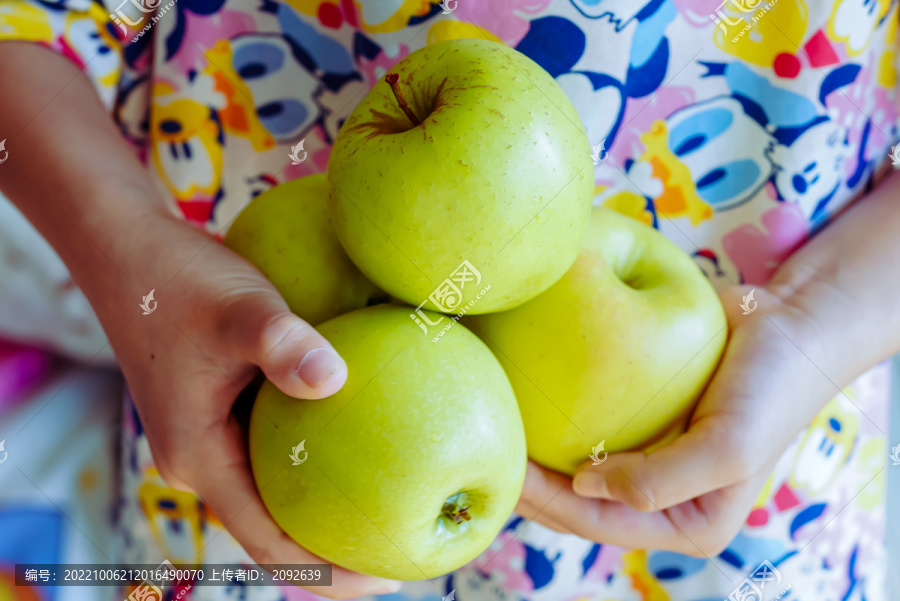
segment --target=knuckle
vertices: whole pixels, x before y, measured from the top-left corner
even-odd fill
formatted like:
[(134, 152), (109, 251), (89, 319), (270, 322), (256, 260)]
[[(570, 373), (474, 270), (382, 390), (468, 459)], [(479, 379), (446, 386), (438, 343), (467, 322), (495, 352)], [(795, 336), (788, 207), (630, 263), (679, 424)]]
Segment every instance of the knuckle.
[(315, 330), (306, 322), (289, 313), (284, 313), (275, 316), (269, 320), (260, 328), (255, 345), (260, 355), (267, 358), (275, 355), (287, 345), (302, 341), (314, 334)]
[(158, 461), (157, 459), (156, 466), (161, 478), (172, 488), (184, 490), (190, 488), (188, 484), (192, 479), (188, 469), (176, 462)]
[(175, 440), (166, 440), (158, 443), (152, 451), (154, 463), (161, 477), (170, 487), (178, 489), (190, 489), (189, 483), (193, 481), (193, 471), (190, 466), (191, 462), (181, 460), (182, 450)]
[(638, 482), (623, 475), (613, 478), (610, 484), (610, 492), (614, 498), (620, 499), (625, 504), (641, 512), (652, 512), (657, 510), (654, 492), (650, 487), (640, 485)]
[(637, 510), (646, 513), (653, 512), (658, 510), (658, 504), (653, 499), (651, 491), (636, 491), (632, 499), (631, 506)]

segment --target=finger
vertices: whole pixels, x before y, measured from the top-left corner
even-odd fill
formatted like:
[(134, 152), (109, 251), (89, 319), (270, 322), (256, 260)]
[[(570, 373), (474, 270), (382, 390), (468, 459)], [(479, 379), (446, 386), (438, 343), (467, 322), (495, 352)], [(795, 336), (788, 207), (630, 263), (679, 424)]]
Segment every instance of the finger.
[(291, 397), (307, 399), (319, 399), (332, 395), (342, 387), (347, 378), (347, 366), (328, 341), (306, 322), (290, 312), (282, 299), (273, 289), (244, 294), (242, 298), (229, 307), (229, 337), (238, 346), (238, 350), (251, 362), (259, 366), (270, 380), (283, 392)]
[[(572, 530), (543, 509), (556, 495), (565, 490), (571, 491), (571, 480), (555, 472), (551, 472), (529, 461), (527, 467), (525, 485), (516, 507), (515, 512), (526, 520), (535, 522), (561, 533), (572, 534)], [(545, 478), (542, 470), (559, 477), (558, 479), (552, 478)]]
[[(535, 520), (541, 522), (552, 520), (581, 537), (601, 543), (631, 548), (649, 548), (677, 552), (699, 557), (714, 558), (724, 549), (740, 529), (768, 475), (769, 470), (765, 469), (745, 482), (710, 493), (694, 501), (672, 507), (664, 511), (642, 512), (618, 502), (585, 498), (564, 489), (543, 506)], [(530, 499), (546, 497), (548, 489), (558, 488), (565, 476), (538, 467), (536, 477), (527, 478), (523, 498)]]
[(744, 446), (741, 423), (731, 423), (733, 417), (717, 413), (694, 423), (687, 432), (668, 444), (651, 453), (629, 452), (610, 455), (604, 463), (595, 466), (587, 463), (578, 470), (573, 480), (574, 491), (581, 496), (619, 501), (640, 511), (659, 511), (744, 480), (757, 471), (764, 458), (763, 453), (750, 454)]
[[(242, 441), (240, 427), (232, 418), (220, 428), (208, 431), (204, 436), (203, 449), (195, 459), (197, 464), (204, 467), (193, 476), (191, 483), (238, 543), (244, 548), (254, 561), (260, 564), (302, 564), (325, 563), (322, 559), (299, 546), (274, 522), (258, 495)], [(337, 599), (351, 598), (363, 595), (384, 594), (400, 590), (399, 582), (368, 576), (334, 566), (331, 587), (316, 587), (309, 591)]]
[[(529, 464), (522, 496), (533, 507), (539, 507), (532, 518), (542, 524), (556, 523), (559, 527), (583, 537), (598, 542), (633, 548), (642, 546), (631, 534), (631, 530), (639, 531), (652, 530), (660, 541), (669, 538), (672, 526), (661, 513), (644, 514), (619, 503), (587, 498), (576, 495), (571, 488), (571, 481), (564, 475), (534, 464)], [(655, 545), (649, 545), (653, 548), (660, 548)]]

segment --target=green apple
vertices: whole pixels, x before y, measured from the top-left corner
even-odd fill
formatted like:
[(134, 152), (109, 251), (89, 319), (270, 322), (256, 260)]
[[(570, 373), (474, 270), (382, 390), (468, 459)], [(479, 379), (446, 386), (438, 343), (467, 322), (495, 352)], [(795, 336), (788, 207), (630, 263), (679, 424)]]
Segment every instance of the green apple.
[[(512, 308), (539, 294), (563, 275), (579, 253), (590, 212), (594, 184), (591, 151), (582, 122), (569, 99), (551, 76), (529, 58), (503, 44), (485, 40), (463, 39), (439, 42), (412, 53), (397, 64), (358, 105), (338, 132), (327, 171), (334, 190), (332, 208), (337, 234), (351, 258), (371, 280), (393, 296), (413, 305), (452, 314), (473, 300), (488, 284), (492, 287), (468, 312), (481, 313)], [(473, 267), (478, 279), (452, 277), (465, 260)]]
[(502, 368), (486, 346), (465, 327), (455, 323), (436, 344), (410, 322), (410, 308), (382, 305), (355, 311), (323, 323), (317, 329), (347, 362), (349, 374), (345, 387), (329, 398), (312, 401), (289, 398), (267, 381), (260, 390), (251, 417), (249, 447), (254, 475), (263, 501), (276, 522), (302, 546), (330, 562), (360, 572), (393, 579), (412, 580), (432, 578), (455, 569), (474, 558), (493, 541), (514, 508), (522, 489), (526, 462), (524, 431), (512, 389)]
[(325, 175), (313, 175), (281, 184), (262, 193), (247, 205), (234, 221), (224, 238), (225, 245), (249, 261), (261, 271), (284, 298), (292, 312), (314, 325), (341, 314), (363, 307), (385, 295), (359, 271), (344, 251), (334, 231), (327, 207), (331, 189)]
[(525, 426), (529, 456), (537, 463), (569, 475), (592, 454), (601, 461), (607, 452), (641, 449), (664, 443), (683, 430), (695, 403), (717, 365), (727, 337), (726, 318), (718, 296), (691, 258), (655, 229), (605, 208), (594, 208), (584, 248), (566, 275), (540, 296), (513, 310), (470, 318), (467, 322), (493, 349), (506, 370), (515, 391)]

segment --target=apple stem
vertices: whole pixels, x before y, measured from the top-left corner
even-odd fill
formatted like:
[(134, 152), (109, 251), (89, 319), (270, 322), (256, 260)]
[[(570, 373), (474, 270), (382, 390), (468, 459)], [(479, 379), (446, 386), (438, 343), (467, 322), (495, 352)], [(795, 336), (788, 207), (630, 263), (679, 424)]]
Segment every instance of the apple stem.
[(388, 73), (385, 78), (386, 82), (390, 85), (394, 95), (400, 107), (415, 127), (416, 126), (420, 125), (421, 121), (414, 114), (405, 98), (399, 85), (399, 75), (396, 73)]

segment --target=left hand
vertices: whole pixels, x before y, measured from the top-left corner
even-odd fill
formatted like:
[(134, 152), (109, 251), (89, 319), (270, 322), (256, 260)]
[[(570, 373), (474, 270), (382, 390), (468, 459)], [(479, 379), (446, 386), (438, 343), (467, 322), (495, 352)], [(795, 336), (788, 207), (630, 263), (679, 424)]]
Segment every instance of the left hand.
[(721, 363), (697, 405), (686, 432), (667, 445), (649, 453), (639, 451), (610, 454), (605, 462), (594, 467), (587, 459), (573, 479), (529, 462), (524, 490), (516, 512), (557, 531), (573, 533), (587, 539), (625, 547), (669, 550), (690, 555), (712, 557), (721, 552), (739, 531), (772, 470), (790, 444), (838, 390), (800, 349), (817, 347), (813, 320), (804, 312), (763, 287), (756, 287), (757, 310), (745, 316), (738, 305), (752, 287), (740, 286), (727, 289), (720, 294), (729, 321), (730, 335)]

